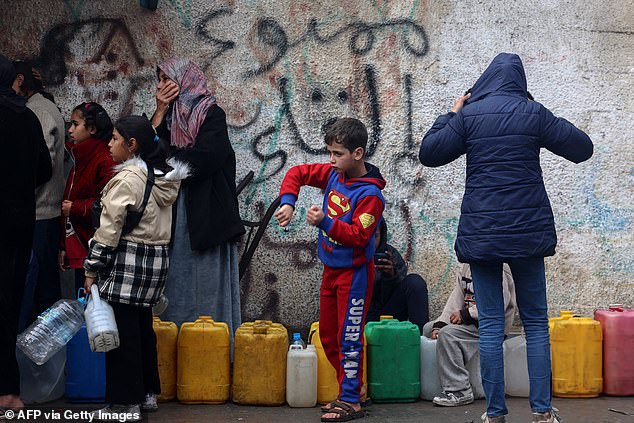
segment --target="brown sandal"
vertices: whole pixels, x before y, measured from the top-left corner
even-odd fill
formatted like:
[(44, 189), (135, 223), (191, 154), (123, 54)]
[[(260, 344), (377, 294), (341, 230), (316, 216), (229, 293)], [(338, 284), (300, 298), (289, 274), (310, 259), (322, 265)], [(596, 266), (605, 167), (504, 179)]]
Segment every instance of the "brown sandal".
[(332, 404), (333, 407), (325, 412), (325, 414), (336, 414), (336, 417), (327, 418), (325, 417), (321, 417), (321, 422), (345, 422), (361, 418), (366, 417), (366, 412), (362, 409), (357, 411), (350, 405), (346, 403), (338, 400), (328, 404), (328, 405)]
[(321, 407), (321, 411), (325, 413), (326, 413), (333, 409), (338, 401), (339, 400), (334, 400)]
[[(334, 400), (322, 406), (321, 407), (321, 411), (325, 413), (326, 413), (333, 409), (335, 403), (339, 400)], [(372, 405), (372, 400), (370, 397), (360, 398), (360, 404), (362, 408), (366, 408)]]

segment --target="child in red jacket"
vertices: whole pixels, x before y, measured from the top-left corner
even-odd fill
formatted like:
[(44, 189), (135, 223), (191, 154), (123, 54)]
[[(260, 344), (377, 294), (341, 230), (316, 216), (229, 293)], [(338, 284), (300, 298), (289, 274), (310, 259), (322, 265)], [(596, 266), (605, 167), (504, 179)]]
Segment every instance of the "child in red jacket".
[(336, 370), (340, 388), (339, 399), (324, 408), (323, 422), (350, 420), (366, 416), (360, 405), (363, 369), (363, 328), (372, 293), (375, 270), (373, 260), (375, 249), (374, 234), (380, 221), (384, 207), (384, 201), (381, 191), (385, 185), (385, 181), (376, 167), (364, 161), (367, 138), (367, 129), (358, 119), (344, 118), (336, 121), (326, 130), (325, 139), (330, 157), (329, 163), (319, 164), (305, 164), (292, 167), (286, 174), (280, 191), (281, 205), (275, 215), (282, 227), (289, 225), (301, 186), (307, 185), (326, 190), (322, 208), (314, 205), (308, 209), (306, 219), (309, 224), (319, 228), (318, 243), (318, 255), (324, 266), (320, 295), (320, 336), (327, 358)]
[(112, 137), (113, 125), (110, 118), (102, 106), (93, 102), (87, 102), (79, 105), (73, 109), (71, 116), (71, 124), (68, 130), (70, 141), (66, 146), (73, 164), (67, 180), (63, 200), (61, 205), (62, 213), (61, 219), (64, 226), (60, 243), (59, 264), (62, 271), (71, 268), (75, 269), (75, 286), (76, 290), (84, 285), (83, 261), (87, 254), (88, 240), (95, 234), (91, 217), (91, 210), (93, 202), (100, 196), (100, 192), (112, 177), (114, 164), (107, 145)]

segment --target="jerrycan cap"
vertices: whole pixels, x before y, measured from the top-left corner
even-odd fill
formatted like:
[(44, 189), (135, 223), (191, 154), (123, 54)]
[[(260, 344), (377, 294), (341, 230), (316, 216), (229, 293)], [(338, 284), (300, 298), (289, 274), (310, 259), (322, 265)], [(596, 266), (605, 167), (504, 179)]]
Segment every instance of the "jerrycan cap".
[(574, 316), (574, 312), (570, 310), (560, 310), (560, 317), (565, 317), (567, 318), (572, 317)]
[(623, 305), (618, 303), (614, 303), (616, 304), (610, 304), (609, 307), (609, 311), (619, 312), (623, 312), (624, 310)]
[(391, 315), (381, 315), (380, 318), (381, 322), (383, 320), (392, 320), (395, 318)]

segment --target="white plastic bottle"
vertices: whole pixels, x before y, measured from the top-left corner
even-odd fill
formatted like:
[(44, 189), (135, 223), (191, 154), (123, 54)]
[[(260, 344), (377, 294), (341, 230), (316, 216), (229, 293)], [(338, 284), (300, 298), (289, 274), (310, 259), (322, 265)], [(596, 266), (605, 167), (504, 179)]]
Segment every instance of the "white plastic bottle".
[(433, 340), (421, 335), (420, 361), (421, 361), (420, 371), (421, 387), (421, 398), (430, 401), (442, 391), (438, 370), (436, 348), (437, 340)]
[(527, 365), (526, 344), (526, 340), (524, 335), (508, 338), (504, 343), (504, 364), (505, 386), (505, 393), (510, 396), (519, 397), (529, 397), (529, 381)]
[(107, 302), (100, 299), (98, 286), (94, 283), (91, 287), (91, 294), (87, 302), (85, 313), (86, 328), (91, 349), (94, 352), (106, 352), (118, 347), (120, 343), (118, 330), (115, 319), (113, 309)]
[(84, 321), (84, 312), (83, 307), (77, 300), (63, 299), (58, 301), (45, 311), (23, 332), (17, 337), (17, 346), (33, 361), (39, 365), (43, 364), (66, 344), (75, 334), (81, 327)]
[(293, 342), (289, 348), (287, 355), (286, 396), (287, 402), (290, 407), (315, 407), (317, 400), (317, 353), (314, 345), (309, 345), (304, 349), (301, 344)]
[(301, 338), (301, 337), (300, 333), (293, 333), (293, 338), (291, 342), (291, 345), (299, 345), (303, 348), (306, 348), (306, 344)]

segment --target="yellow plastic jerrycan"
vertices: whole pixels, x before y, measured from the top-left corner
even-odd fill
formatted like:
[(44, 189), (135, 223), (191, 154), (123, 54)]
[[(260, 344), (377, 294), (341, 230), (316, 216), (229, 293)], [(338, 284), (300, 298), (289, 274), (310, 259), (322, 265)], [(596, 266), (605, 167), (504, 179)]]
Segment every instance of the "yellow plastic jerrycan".
[(153, 317), (153, 327), (157, 340), (157, 357), (158, 367), (161, 385), (161, 394), (157, 396), (158, 401), (163, 402), (174, 400), (176, 396), (177, 364), (177, 347), (178, 329), (175, 323), (163, 321), (158, 317)]
[(177, 396), (181, 402), (191, 404), (218, 404), (226, 402), (229, 398), (230, 388), (230, 336), (227, 324), (223, 322), (214, 322), (210, 316), (201, 316), (194, 322), (182, 323), (178, 339), (178, 359)]
[(234, 358), (232, 400), (239, 404), (262, 405), (281, 405), (285, 403), (286, 385), (286, 356), (289, 345), (287, 330), (280, 324), (262, 320), (244, 323), (236, 330), (234, 338)]
[(548, 321), (549, 329), (549, 333), (552, 334), (552, 330), (556, 322), (574, 317), (574, 312), (569, 310), (560, 310), (560, 316), (551, 318), (550, 317)]
[[(319, 335), (319, 322), (313, 322), (311, 326), (309, 334), (309, 342), (316, 346), (318, 361), (318, 382), (317, 401), (321, 404), (326, 404), (338, 398), (339, 392), (339, 386), (335, 369), (327, 358), (324, 351)], [(363, 388), (362, 392), (366, 392), (367, 397), (367, 361), (365, 333), (364, 336), (364, 347), (363, 370)], [(362, 400), (366, 397), (364, 396)]]
[(309, 334), (309, 342), (315, 346), (317, 352), (318, 362), (318, 380), (317, 401), (321, 404), (326, 404), (336, 399), (339, 393), (339, 387), (335, 369), (326, 357), (319, 335), (319, 322), (314, 322), (311, 326)]
[(601, 393), (603, 381), (602, 376), (602, 330), (599, 322), (587, 317), (569, 317), (555, 322), (551, 331), (552, 371), (553, 395), (560, 397), (577, 398), (597, 397)]

